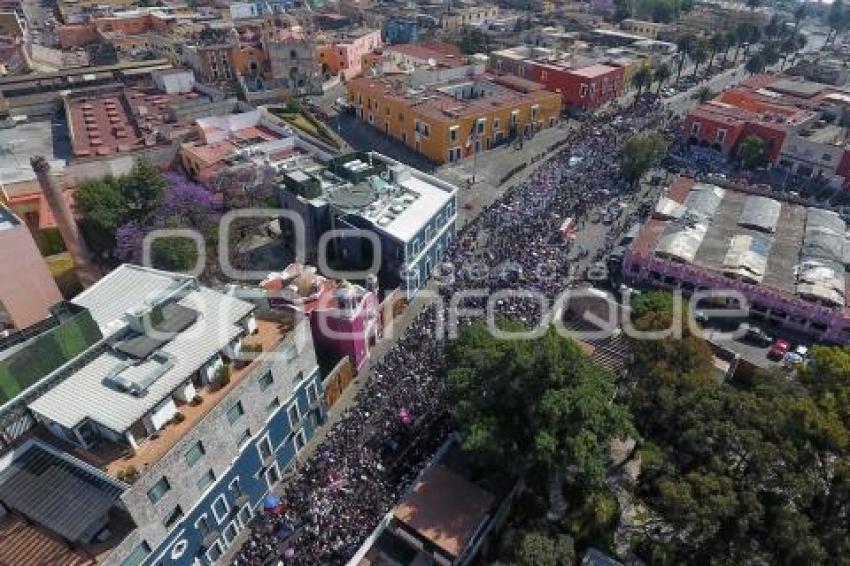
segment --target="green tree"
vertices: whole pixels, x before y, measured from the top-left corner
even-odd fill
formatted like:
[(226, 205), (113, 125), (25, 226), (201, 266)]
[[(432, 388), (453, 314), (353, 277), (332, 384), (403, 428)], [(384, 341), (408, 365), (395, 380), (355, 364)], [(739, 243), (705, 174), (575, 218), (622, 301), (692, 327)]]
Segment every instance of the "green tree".
[(838, 35), (846, 29), (848, 19), (844, 7), (843, 0), (834, 0), (830, 6), (830, 9), (827, 16), (827, 23), (830, 28), (830, 34), (827, 39), (827, 43), (830, 44), (834, 43)]
[[(465, 328), (451, 345), (448, 354), (448, 387), (453, 413), (463, 437), (463, 446), (486, 461), (513, 468), (514, 472), (523, 475), (534, 469), (544, 471), (547, 476), (549, 512), (552, 519), (561, 516), (566, 508), (562, 488), (566, 469), (575, 470), (570, 480), (586, 485), (600, 485), (607, 471), (607, 444), (610, 439), (631, 436), (633, 431), (628, 413), (613, 400), (616, 388), (613, 375), (593, 364), (572, 341), (561, 336), (551, 327), (543, 336), (533, 340), (506, 340), (493, 337), (484, 322)], [(501, 327), (515, 331), (521, 327), (513, 321), (502, 321)]]
[(619, 157), (622, 174), (634, 184), (657, 162), (664, 156), (667, 150), (667, 143), (663, 136), (655, 131), (636, 135), (626, 141)]
[(735, 28), (734, 33), (736, 37), (736, 41), (735, 42), (736, 48), (733, 60), (738, 61), (740, 49), (743, 46), (748, 45), (751, 39), (753, 25), (746, 22), (739, 22)]
[(794, 34), (798, 33), (801, 24), (808, 14), (808, 9), (806, 4), (801, 3), (795, 8), (793, 13), (794, 23)]
[[(665, 525), (665, 536), (658, 538), (649, 533), (633, 547), (641, 558), (651, 563), (736, 564), (828, 564), (831, 557), (847, 555), (846, 513), (850, 508), (848, 453), (850, 432), (837, 415), (820, 407), (798, 384), (789, 382), (785, 376), (762, 374), (749, 385), (734, 387), (718, 384), (713, 377), (712, 352), (704, 340), (685, 331), (682, 338), (633, 341), (633, 355), (624, 385), (635, 421), (645, 441), (640, 450), (642, 468), (636, 495)], [(656, 295), (638, 303), (641, 315), (636, 324), (639, 328), (664, 328), (672, 321), (672, 301)], [(840, 372), (850, 369), (850, 355), (830, 353), (820, 362)], [(805, 381), (820, 379), (821, 370), (817, 360), (811, 376)]]
[(715, 97), (716, 93), (706, 86), (703, 86), (696, 92), (690, 97), (694, 100), (697, 100), (698, 102), (703, 103), (707, 102)]
[(649, 86), (652, 79), (652, 74), (648, 67), (643, 66), (634, 72), (631, 78), (631, 82), (637, 91), (634, 100), (635, 103), (637, 103), (644, 88)]
[(129, 208), (123, 189), (121, 180), (112, 176), (108, 176), (103, 178), (84, 182), (79, 186), (75, 196), (75, 205), (81, 219), (81, 228), (85, 239), (97, 259), (101, 260), (111, 252), (115, 244), (115, 232), (127, 216)]
[(778, 14), (774, 14), (770, 19), (768, 23), (764, 28), (764, 35), (771, 40), (778, 38), (782, 33), (784, 29), (784, 22)]
[(662, 62), (654, 69), (653, 73), (653, 77), (657, 84), (656, 91), (656, 95), (659, 95), (661, 89), (664, 83), (670, 79), (672, 75), (672, 71), (670, 67), (667, 63)]
[(198, 257), (196, 246), (194, 241), (188, 238), (180, 237), (164, 237), (154, 239), (151, 248), (151, 259), (154, 267), (160, 269), (169, 271), (186, 272), (195, 267)]
[(769, 149), (767, 141), (755, 134), (749, 134), (739, 143), (738, 150), (738, 156), (743, 166), (748, 169), (753, 169), (767, 165), (769, 157), (768, 153)]
[(736, 50), (736, 58), (737, 56), (737, 51), (739, 46), (739, 42), (737, 34), (734, 30), (730, 29), (725, 32), (726, 44), (726, 49), (723, 55), (723, 60), (724, 66), (728, 59), (729, 51), (734, 46)]
[(516, 561), (519, 566), (573, 566), (576, 561), (574, 542), (569, 536), (563, 534), (553, 535), (540, 531), (531, 531), (522, 534), (516, 552)]
[(748, 59), (745, 65), (746, 71), (752, 74), (757, 74), (762, 72), (765, 70), (766, 64), (763, 57), (760, 53), (755, 53)]
[(690, 53), (690, 57), (694, 64), (693, 76), (697, 78), (698, 67), (708, 59), (709, 49), (707, 43), (703, 40), (699, 40), (692, 49)]
[(122, 178), (122, 187), (129, 211), (129, 217), (124, 220), (136, 220), (142, 222), (148, 219), (150, 215), (156, 208), (160, 202), (167, 187), (167, 182), (158, 169), (145, 159), (136, 161), (128, 175)]
[(680, 79), (684, 64), (690, 51), (696, 42), (696, 37), (692, 34), (681, 34), (677, 40), (678, 61), (677, 66), (676, 84), (679, 84)]
[(489, 36), (480, 29), (476, 27), (468, 26), (463, 26), (457, 41), (458, 46), (464, 54), (469, 54), (486, 53), (490, 51)]
[(727, 46), (725, 33), (721, 32), (717, 32), (711, 36), (709, 41), (710, 49), (710, 55), (707, 74), (710, 74), (713, 66), (714, 60), (718, 53), (725, 52)]
[(766, 66), (774, 65), (778, 62), (780, 58), (780, 53), (772, 42), (763, 46), (759, 53)]

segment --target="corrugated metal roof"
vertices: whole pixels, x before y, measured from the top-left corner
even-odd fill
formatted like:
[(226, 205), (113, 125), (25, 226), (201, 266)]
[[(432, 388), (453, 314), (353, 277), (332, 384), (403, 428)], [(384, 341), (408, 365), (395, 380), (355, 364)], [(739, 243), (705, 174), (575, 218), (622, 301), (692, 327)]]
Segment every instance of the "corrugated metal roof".
[[(150, 365), (160, 363), (150, 358), (124, 369), (119, 367), (137, 361), (112, 349), (99, 355), (35, 401), (29, 406), (33, 411), (69, 428), (73, 428), (88, 418), (121, 434), (167, 397), (185, 380), (212, 358), (244, 330), (237, 324), (253, 310), (253, 304), (202, 287), (189, 293), (178, 303), (201, 313), (196, 322), (158, 350), (173, 359), (174, 363), (139, 397), (106, 384), (105, 379), (117, 369), (136, 379), (158, 369)], [(135, 305), (116, 298), (108, 311), (121, 312)], [(92, 295), (116, 296), (114, 291), (109, 289)], [(101, 281), (95, 287), (113, 284), (107, 279)], [(130, 282), (118, 278), (119, 288)], [(149, 281), (146, 274), (141, 274), (142, 281)]]
[(120, 487), (46, 450), (37, 444), (33, 444), (0, 475), (0, 500), (10, 508), (71, 542), (90, 542), (83, 539), (95, 534), (89, 530), (104, 519), (123, 491)]
[(845, 274), (843, 264), (822, 260), (807, 260), (797, 266), (797, 294), (815, 300), (819, 300), (842, 307), (845, 303)]
[(104, 335), (109, 335), (125, 326), (124, 314), (129, 310), (142, 304), (147, 300), (157, 297), (174, 290), (193, 278), (129, 264), (122, 264), (94, 285), (74, 298), (72, 302), (88, 309)]
[(802, 261), (822, 259), (844, 264), (844, 244), (846, 236), (846, 224), (837, 213), (823, 209), (809, 208), (807, 210), (805, 231), (801, 253)]
[(667, 227), (659, 239), (655, 252), (656, 254), (684, 262), (688, 263), (692, 263), (697, 252), (708, 229), (707, 224), (697, 223), (689, 225), (682, 225), (674, 224)]
[(722, 264), (723, 272), (736, 275), (748, 281), (759, 283), (763, 279), (766, 269), (768, 258), (773, 242), (772, 238), (761, 235), (738, 234), (732, 238)]
[(695, 183), (685, 200), (684, 205), (689, 215), (699, 217), (703, 219), (708, 219), (712, 217), (719, 206), (725, 194), (725, 190), (718, 186), (704, 183)]
[(773, 233), (776, 231), (776, 226), (781, 210), (782, 205), (777, 200), (762, 196), (752, 195), (747, 197), (745, 204), (738, 223), (740, 226), (747, 227), (764, 232)]

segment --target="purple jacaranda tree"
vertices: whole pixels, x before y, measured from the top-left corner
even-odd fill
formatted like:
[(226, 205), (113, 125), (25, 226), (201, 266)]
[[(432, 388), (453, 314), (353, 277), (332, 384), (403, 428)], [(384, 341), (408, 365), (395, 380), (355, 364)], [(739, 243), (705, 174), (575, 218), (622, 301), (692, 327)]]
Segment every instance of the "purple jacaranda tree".
[(191, 181), (181, 174), (169, 172), (163, 175), (169, 184), (163, 197), (147, 223), (143, 224), (135, 221), (131, 221), (119, 226), (116, 232), (116, 244), (115, 255), (120, 261), (139, 263), (142, 259), (142, 244), (145, 236), (154, 229), (169, 228), (187, 228), (205, 232), (221, 218), (221, 197), (201, 185)]

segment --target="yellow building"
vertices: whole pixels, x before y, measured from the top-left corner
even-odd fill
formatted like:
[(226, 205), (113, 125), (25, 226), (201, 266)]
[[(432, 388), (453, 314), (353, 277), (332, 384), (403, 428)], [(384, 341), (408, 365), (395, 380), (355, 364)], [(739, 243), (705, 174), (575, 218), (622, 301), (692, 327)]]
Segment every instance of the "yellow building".
[(458, 161), (473, 154), (554, 125), (559, 121), (561, 110), (561, 95), (544, 90), (542, 85), (516, 77), (507, 76), (492, 78), (484, 75), (412, 89), (396, 78), (358, 78), (348, 82), (348, 100), (355, 107), (357, 117), (415, 150), (437, 164)]

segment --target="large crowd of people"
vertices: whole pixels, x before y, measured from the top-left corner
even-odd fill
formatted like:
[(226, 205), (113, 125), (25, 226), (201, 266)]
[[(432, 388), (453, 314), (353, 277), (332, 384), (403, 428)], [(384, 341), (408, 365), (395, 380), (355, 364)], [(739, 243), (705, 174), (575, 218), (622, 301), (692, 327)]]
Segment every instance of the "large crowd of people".
[[(350, 559), (384, 515), (399, 501), (450, 431), (442, 378), (444, 335), (440, 331), (445, 313), (434, 305), (426, 306), (393, 347), (376, 366), (356, 398), (308, 460), (283, 482), (280, 511), (257, 519), (249, 540), (233, 559), (237, 566), (340, 564)], [(562, 149), (463, 228), (445, 258), (455, 268), (441, 291), (449, 295), (465, 289), (530, 289), (554, 298), (566, 285), (571, 263), (590, 254), (591, 250), (572, 250), (558, 234), (558, 227), (569, 217), (579, 226), (589, 221), (591, 212), (616, 200), (628, 202), (634, 198), (634, 186), (621, 176), (616, 160), (618, 149), (631, 134), (654, 129), (670, 134), (677, 128), (674, 118), (658, 106), (637, 105), (604, 117), (587, 119), (571, 130)], [(541, 315), (540, 307), (529, 301), (506, 299), (499, 302), (499, 312), (532, 322)], [(612, 246), (613, 236), (599, 243), (600, 250)]]

